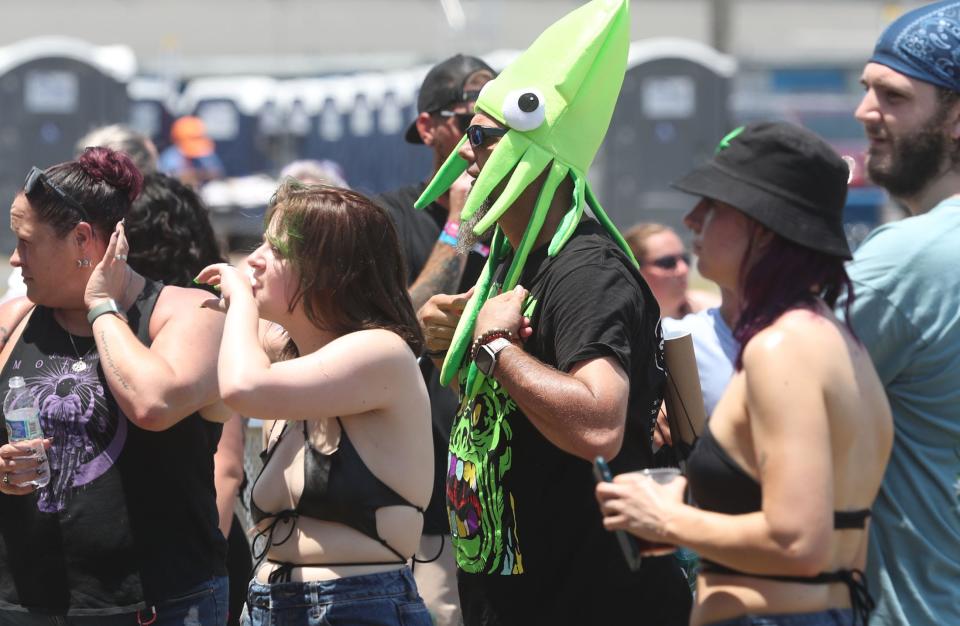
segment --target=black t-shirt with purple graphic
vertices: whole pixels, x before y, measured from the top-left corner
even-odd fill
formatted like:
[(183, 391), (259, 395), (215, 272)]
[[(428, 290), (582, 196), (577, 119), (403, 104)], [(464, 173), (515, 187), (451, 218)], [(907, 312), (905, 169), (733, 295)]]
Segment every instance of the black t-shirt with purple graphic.
[[(225, 541), (218, 529), (212, 463), (221, 428), (193, 414), (164, 432), (146, 432), (128, 420), (117, 405), (104, 378), (93, 337), (69, 336), (46, 307), (36, 307), (0, 375), (0, 394), (5, 394), (11, 377), (22, 376), (38, 401), (44, 436), (53, 440), (48, 455), (51, 477), (49, 484), (30, 496), (0, 496), (0, 607), (72, 615), (103, 615), (133, 611), (176, 594), (214, 576), (224, 575)], [(149, 345), (148, 323), (161, 286), (150, 281), (129, 313), (131, 327), (143, 343)], [(6, 431), (2, 429), (0, 443), (6, 443)]]

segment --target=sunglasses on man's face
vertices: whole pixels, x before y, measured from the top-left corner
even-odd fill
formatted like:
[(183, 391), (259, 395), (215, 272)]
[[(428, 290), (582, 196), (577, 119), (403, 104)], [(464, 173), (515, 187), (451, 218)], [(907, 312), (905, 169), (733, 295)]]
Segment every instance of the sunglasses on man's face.
[(491, 138), (504, 136), (510, 130), (506, 128), (495, 127), (476, 125), (472, 125), (465, 130), (470, 145), (475, 148), (483, 145), (487, 140)]
[(464, 112), (466, 113), (459, 113), (447, 110), (441, 110), (434, 113), (443, 118), (448, 119), (453, 118), (457, 128), (462, 133), (466, 132), (475, 113)]
[(689, 267), (691, 259), (689, 253), (681, 253), (681, 254), (661, 256), (646, 263), (665, 270), (672, 270), (676, 268), (681, 260)]
[(83, 206), (50, 180), (40, 168), (33, 166), (29, 172), (23, 186), (23, 191), (28, 198), (40, 182), (64, 203), (78, 211), (82, 221), (91, 222), (89, 215)]

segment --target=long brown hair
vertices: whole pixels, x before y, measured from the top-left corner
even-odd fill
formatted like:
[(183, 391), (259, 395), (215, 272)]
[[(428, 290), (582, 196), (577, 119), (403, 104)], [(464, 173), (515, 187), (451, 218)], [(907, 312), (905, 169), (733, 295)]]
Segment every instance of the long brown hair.
[(299, 284), (288, 305), (291, 312), (301, 300), (307, 317), (319, 328), (339, 334), (380, 327), (396, 333), (419, 355), (424, 340), (406, 289), (406, 269), (393, 222), (385, 211), (360, 193), (341, 188), (318, 184), (307, 185), (288, 177), (283, 181), (271, 200), (265, 218), (265, 228), (270, 242), (299, 274)]

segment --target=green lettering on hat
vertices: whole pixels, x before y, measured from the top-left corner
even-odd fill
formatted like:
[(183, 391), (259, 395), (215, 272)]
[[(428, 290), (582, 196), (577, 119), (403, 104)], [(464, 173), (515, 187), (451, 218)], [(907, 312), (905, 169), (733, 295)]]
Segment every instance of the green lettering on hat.
[(715, 155), (722, 151), (730, 147), (730, 142), (736, 137), (744, 131), (745, 126), (740, 126), (732, 131), (722, 138), (715, 150)]

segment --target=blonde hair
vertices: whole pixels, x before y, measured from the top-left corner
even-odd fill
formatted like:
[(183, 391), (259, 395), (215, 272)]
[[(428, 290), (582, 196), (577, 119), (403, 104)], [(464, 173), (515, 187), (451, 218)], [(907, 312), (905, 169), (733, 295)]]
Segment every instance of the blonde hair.
[(646, 242), (652, 236), (664, 232), (674, 232), (672, 228), (660, 223), (650, 222), (636, 224), (629, 229), (624, 234), (624, 238), (634, 254), (638, 262), (644, 264), (647, 254), (647, 247)]

